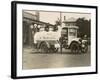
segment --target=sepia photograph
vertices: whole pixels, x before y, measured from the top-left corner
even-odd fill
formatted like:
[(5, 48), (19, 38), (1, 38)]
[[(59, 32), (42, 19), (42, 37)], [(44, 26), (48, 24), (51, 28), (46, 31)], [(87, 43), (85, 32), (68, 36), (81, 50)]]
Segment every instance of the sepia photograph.
[(90, 74), (96, 74), (97, 72), (97, 8), (96, 6), (78, 5), (56, 4), (50, 3), (43, 3), (27, 2), (13, 1), (12, 4), (12, 56), (12, 65), (11, 72), (12, 78), (16, 79), (17, 78), (29, 78), (42, 77), (63, 76), (71, 75)]
[(70, 67), (76, 67), (85, 66), (89, 66), (91, 65), (91, 61), (90, 57), (91, 53), (90, 46), (91, 48), (91, 30), (90, 32), (91, 26), (91, 14), (89, 13), (85, 13), (73, 12), (75, 13), (67, 12), (63, 12), (45, 11), (41, 11), (27, 10), (23, 10), (22, 15), (23, 13), (23, 51), (22, 55), (23, 59), (23, 69), (27, 69), (46, 68), (51, 68)]

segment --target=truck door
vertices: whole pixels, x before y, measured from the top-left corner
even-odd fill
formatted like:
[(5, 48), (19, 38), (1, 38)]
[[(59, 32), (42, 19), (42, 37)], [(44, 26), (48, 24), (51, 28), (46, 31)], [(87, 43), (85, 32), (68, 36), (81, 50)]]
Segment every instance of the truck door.
[(62, 45), (63, 48), (67, 48), (68, 42), (68, 28), (62, 28), (61, 34), (61, 38), (60, 41)]
[(63, 37), (67, 40), (68, 40), (68, 28), (62, 28), (61, 35)]

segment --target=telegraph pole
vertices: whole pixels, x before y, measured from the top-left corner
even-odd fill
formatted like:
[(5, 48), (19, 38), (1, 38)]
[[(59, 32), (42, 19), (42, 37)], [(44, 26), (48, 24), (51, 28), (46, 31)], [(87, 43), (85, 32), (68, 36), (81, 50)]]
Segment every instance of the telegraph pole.
[[(60, 27), (62, 27), (62, 12), (60, 12)], [(62, 40), (63, 42), (62, 38), (62, 34), (61, 37), (60, 42), (61, 40), (60, 49), (61, 54), (62, 52)]]
[(36, 11), (36, 15), (38, 22), (40, 17), (39, 11)]

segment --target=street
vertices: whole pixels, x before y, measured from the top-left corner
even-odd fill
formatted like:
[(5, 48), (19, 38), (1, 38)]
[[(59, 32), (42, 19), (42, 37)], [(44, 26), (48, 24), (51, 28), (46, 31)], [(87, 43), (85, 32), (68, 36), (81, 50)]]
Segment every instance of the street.
[(65, 49), (67, 50), (63, 49), (63, 51), (61, 54), (60, 50), (56, 53), (42, 53), (38, 50), (34, 49), (30, 47), (24, 47), (23, 50), (23, 54), (22, 54), (23, 56), (22, 61), (22, 65), (23, 69), (34, 69), (49, 68), (55, 68), (70, 67), (79, 67), (90, 66), (91, 64), (91, 60), (90, 62), (91, 58), (90, 51), (90, 45), (87, 53), (80, 53), (74, 54), (69, 51), (71, 50)]

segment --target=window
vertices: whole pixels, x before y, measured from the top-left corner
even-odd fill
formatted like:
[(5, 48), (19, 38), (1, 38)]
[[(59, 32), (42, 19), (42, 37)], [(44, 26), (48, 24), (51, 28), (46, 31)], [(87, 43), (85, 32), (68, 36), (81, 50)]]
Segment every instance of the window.
[(70, 29), (69, 30), (69, 36), (76, 36), (77, 30), (73, 28), (72, 30), (72, 28)]

